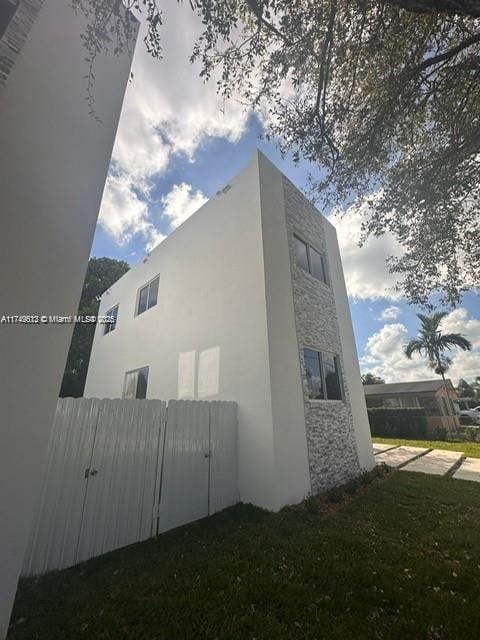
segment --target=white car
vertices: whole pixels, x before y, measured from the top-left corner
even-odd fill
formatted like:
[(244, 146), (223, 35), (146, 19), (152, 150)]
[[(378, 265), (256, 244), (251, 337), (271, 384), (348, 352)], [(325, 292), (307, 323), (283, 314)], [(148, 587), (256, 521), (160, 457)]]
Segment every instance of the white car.
[(468, 424), (469, 420), (475, 425), (480, 425), (480, 405), (472, 409), (464, 410), (460, 411), (459, 418), (460, 418), (460, 422), (464, 424)]

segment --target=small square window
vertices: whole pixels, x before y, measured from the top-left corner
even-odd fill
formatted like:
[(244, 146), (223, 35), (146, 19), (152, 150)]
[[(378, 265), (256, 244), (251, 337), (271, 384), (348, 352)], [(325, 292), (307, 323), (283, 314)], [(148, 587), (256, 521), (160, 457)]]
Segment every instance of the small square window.
[(111, 332), (115, 330), (117, 322), (119, 305), (116, 305), (116, 306), (110, 309), (105, 315), (110, 317), (112, 321), (110, 322), (106, 322), (104, 326), (104, 335)]
[(159, 276), (157, 277), (140, 289), (138, 296), (137, 305), (137, 311), (136, 316), (142, 313), (156, 305), (158, 300)]
[(125, 375), (123, 398), (126, 399), (145, 399), (146, 397), (148, 379), (149, 367), (142, 367), (142, 368), (128, 372)]

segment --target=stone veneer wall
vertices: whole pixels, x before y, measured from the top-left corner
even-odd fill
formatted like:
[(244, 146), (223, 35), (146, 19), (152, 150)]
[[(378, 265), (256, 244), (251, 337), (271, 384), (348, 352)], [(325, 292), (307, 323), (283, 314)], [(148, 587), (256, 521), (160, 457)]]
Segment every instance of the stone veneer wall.
[[(294, 233), (308, 242), (324, 256), (328, 271), (328, 249), (325, 245), (322, 217), (305, 197), (285, 176), (283, 181), (285, 208), (288, 234), (297, 335), (302, 375), (306, 429), (312, 492), (316, 493), (342, 483), (359, 474), (360, 470), (356, 448), (349, 393), (343, 370), (343, 358), (335, 302), (332, 289), (296, 265)], [(303, 352), (304, 347), (339, 355), (343, 379), (344, 401), (312, 401), (308, 397)]]
[(19, 5), (8, 26), (3, 36), (0, 40), (0, 91), (6, 83), (10, 72), (21, 49), (44, 1), (45, 0), (20, 0)]

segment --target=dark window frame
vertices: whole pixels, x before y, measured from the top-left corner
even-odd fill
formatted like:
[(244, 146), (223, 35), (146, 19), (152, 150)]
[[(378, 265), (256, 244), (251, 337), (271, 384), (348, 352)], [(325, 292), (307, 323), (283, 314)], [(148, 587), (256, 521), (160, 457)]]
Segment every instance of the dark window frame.
[[(329, 287), (330, 285), (325, 255), (313, 246), (297, 233), (294, 233), (294, 240), (303, 244), (306, 248), (307, 256), (308, 270), (304, 269), (304, 267), (300, 265), (297, 259), (297, 251), (295, 246), (295, 263), (298, 268), (310, 274), (316, 280)], [(320, 278), (313, 273), (311, 251), (315, 252), (320, 257), (320, 261), (323, 278)]]
[(145, 395), (139, 398), (138, 394), (139, 390), (139, 376), (137, 375), (135, 393), (135, 399), (146, 399), (146, 393), (148, 386), (149, 366), (144, 366), (132, 370), (126, 371), (124, 377), (124, 384), (122, 396), (123, 399), (133, 399), (131, 398), (126, 398), (127, 384), (128, 376), (133, 374), (138, 374), (143, 371), (146, 371)]
[[(340, 356), (332, 352), (322, 352), (310, 347), (303, 347), (303, 358), (304, 362), (305, 378), (307, 378), (307, 369), (306, 365), (307, 357), (305, 352), (308, 351), (317, 354), (320, 371), (321, 381), (321, 389), (323, 397), (320, 398), (311, 396), (311, 390), (307, 382), (308, 401), (330, 401), (345, 402), (345, 396), (342, 371)], [(339, 392), (340, 398), (329, 398), (327, 389), (326, 374), (324, 360), (324, 355), (328, 355), (333, 358), (336, 368)]]
[[(145, 284), (140, 287), (137, 291), (135, 310), (135, 317), (144, 313), (158, 304), (159, 282), (160, 274), (158, 274)], [(147, 290), (147, 296), (145, 304), (145, 308), (140, 310), (140, 304), (142, 292)], [(150, 304), (151, 298), (151, 287), (157, 281), (157, 285), (155, 295), (155, 300), (153, 304)]]
[(117, 303), (117, 304), (112, 307), (111, 307), (109, 311), (107, 311), (105, 315), (107, 316), (114, 315), (112, 314), (116, 309), (115, 318), (115, 322), (113, 323), (105, 323), (104, 328), (103, 335), (106, 335), (110, 333), (115, 330), (117, 325), (118, 319), (119, 303)]

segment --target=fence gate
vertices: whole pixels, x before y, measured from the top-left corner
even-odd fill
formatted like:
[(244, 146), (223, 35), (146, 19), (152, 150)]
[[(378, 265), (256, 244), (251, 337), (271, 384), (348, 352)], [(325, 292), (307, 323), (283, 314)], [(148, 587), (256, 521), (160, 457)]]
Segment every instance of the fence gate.
[(48, 460), (39, 504), (30, 535), (29, 547), (24, 560), (23, 575), (38, 575), (54, 569), (60, 569), (123, 546), (146, 539), (158, 533), (206, 516), (238, 502), (237, 461), (237, 406), (232, 402), (169, 401), (167, 414), (166, 403), (159, 400), (111, 400), (65, 398), (58, 401), (50, 442)]

